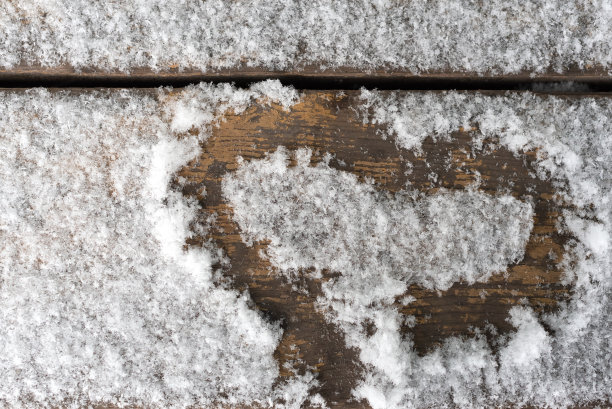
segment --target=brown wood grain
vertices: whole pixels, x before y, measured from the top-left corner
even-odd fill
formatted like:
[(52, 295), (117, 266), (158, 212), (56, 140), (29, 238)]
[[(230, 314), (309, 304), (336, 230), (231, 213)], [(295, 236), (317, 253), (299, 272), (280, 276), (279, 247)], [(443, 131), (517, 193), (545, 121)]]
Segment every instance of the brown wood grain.
[[(480, 174), (481, 190), (492, 193), (505, 188), (519, 199), (528, 194), (533, 196), (535, 205), (534, 226), (523, 261), (509, 267), (507, 274), (498, 274), (486, 282), (473, 285), (456, 284), (447, 291), (435, 292), (413, 285), (408, 291), (417, 301), (404, 307), (397, 303), (403, 313), (416, 316), (416, 325), (403, 331), (412, 334), (418, 353), (426, 353), (451, 335), (468, 335), (491, 324), (500, 334), (509, 331), (508, 310), (514, 305), (525, 302), (541, 312), (553, 311), (559, 301), (568, 299), (572, 289), (560, 284), (561, 272), (555, 266), (563, 257), (563, 245), (569, 239), (554, 228), (562, 208), (552, 199), (555, 193), (551, 184), (535, 177), (531, 171), (536, 152), (526, 152), (518, 158), (505, 149), (494, 149), (474, 156), (469, 142), (475, 129), (456, 129), (450, 142), (425, 141), (422, 156), (397, 148), (393, 141), (381, 139), (379, 126), (365, 125), (355, 116), (358, 92), (305, 91), (300, 102), (287, 113), (278, 106), (255, 105), (239, 115), (227, 114), (203, 147), (201, 155), (178, 173), (187, 181), (183, 188), (184, 194), (198, 199), (202, 207), (201, 219), (216, 213), (216, 223), (209, 236), (193, 239), (188, 244), (196, 246), (210, 239), (226, 252), (231, 264), (225, 271), (236, 287), (248, 291), (257, 307), (272, 320), (282, 320), (284, 335), (275, 355), (281, 365), (299, 359), (297, 370), (314, 369), (322, 385), (317, 391), (334, 407), (367, 407), (366, 403), (351, 401), (350, 391), (361, 377), (357, 351), (345, 347), (342, 334), (326, 321), (316, 306), (316, 298), (321, 292), (321, 281), (302, 278), (299, 287), (308, 289), (307, 293), (295, 290), (275, 273), (269, 262), (258, 255), (267, 243), (255, 243), (251, 248), (242, 242), (239, 228), (232, 220), (232, 209), (222, 198), (220, 183), (225, 174), (236, 170), (238, 155), (248, 160), (261, 158), (281, 145), (291, 150), (306, 146), (314, 150), (313, 161), (319, 161), (326, 151), (335, 155), (330, 165), (338, 169), (375, 180), (379, 189), (394, 192), (402, 190), (410, 180), (412, 188), (434, 193), (438, 188), (463, 189)], [(291, 371), (282, 368), (281, 377), (291, 377)], [(329, 272), (324, 279), (342, 272)], [(412, 172), (408, 175), (408, 163), (412, 163)], [(435, 181), (429, 176), (434, 172), (438, 177)], [(204, 186), (206, 195), (199, 194)]]
[(106, 82), (126, 84), (136, 84), (143, 82), (169, 83), (175, 81), (186, 83), (193, 83), (203, 81), (259, 81), (271, 78), (294, 82), (303, 81), (325, 81), (336, 84), (344, 82), (359, 81), (394, 84), (399, 82), (414, 86), (426, 81), (451, 81), (461, 84), (477, 83), (479, 84), (494, 83), (501, 86), (519, 83), (566, 81), (585, 82), (609, 86), (612, 82), (612, 76), (610, 70), (594, 65), (581, 69), (577, 67), (568, 67), (563, 73), (551, 70), (536, 73), (528, 71), (511, 74), (500, 74), (489, 72), (445, 71), (427, 71), (416, 73), (406, 70), (381, 67), (377, 69), (363, 70), (352, 67), (322, 68), (318, 65), (310, 65), (284, 70), (270, 70), (262, 67), (238, 66), (231, 69), (211, 69), (204, 71), (192, 69), (181, 69), (177, 66), (169, 66), (156, 71), (146, 67), (139, 67), (126, 71), (112, 71), (100, 69), (95, 67), (80, 69), (67, 65), (52, 67), (45, 67), (34, 65), (22, 64), (10, 69), (0, 69), (0, 81), (8, 83), (22, 81), (49, 86), (54, 82), (63, 86), (70, 86), (73, 82), (79, 84), (84, 81), (96, 81), (101, 87)]

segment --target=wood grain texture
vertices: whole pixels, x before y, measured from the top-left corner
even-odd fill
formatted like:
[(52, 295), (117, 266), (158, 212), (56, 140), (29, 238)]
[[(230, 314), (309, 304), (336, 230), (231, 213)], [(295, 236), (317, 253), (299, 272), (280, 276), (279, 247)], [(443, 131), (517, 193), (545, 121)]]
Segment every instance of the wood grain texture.
[(240, 66), (230, 69), (212, 69), (204, 71), (189, 69), (180, 69), (176, 66), (170, 66), (157, 71), (144, 67), (132, 69), (128, 72), (103, 70), (95, 67), (78, 70), (68, 65), (49, 67), (23, 64), (10, 69), (0, 69), (0, 82), (22, 82), (39, 83), (46, 86), (51, 85), (70, 86), (90, 81), (98, 82), (101, 87), (105, 82), (122, 84), (157, 83), (168, 83), (172, 82), (191, 83), (203, 81), (259, 81), (271, 78), (294, 82), (301, 81), (320, 81), (334, 83), (357, 81), (380, 84), (402, 82), (409, 85), (437, 81), (449, 81), (468, 84), (473, 83), (495, 83), (502, 86), (519, 83), (566, 81), (587, 82), (604, 86), (612, 84), (612, 75), (610, 71), (600, 66), (590, 66), (584, 69), (570, 67), (562, 73), (551, 71), (536, 73), (526, 71), (514, 74), (481, 73), (460, 71), (435, 71), (415, 73), (408, 70), (382, 68), (369, 70), (362, 70), (351, 67), (343, 67), (331, 69), (313, 65), (287, 70), (271, 70), (264, 68)]
[[(345, 347), (342, 334), (326, 321), (316, 306), (316, 297), (321, 294), (321, 283), (338, 272), (327, 272), (321, 280), (302, 279), (298, 287), (308, 291), (296, 291), (292, 285), (279, 277), (266, 259), (259, 256), (266, 242), (255, 243), (251, 248), (242, 242), (239, 228), (232, 220), (232, 208), (222, 199), (221, 180), (227, 173), (236, 170), (238, 155), (248, 160), (261, 158), (281, 145), (290, 150), (305, 146), (314, 149), (313, 161), (317, 163), (326, 152), (336, 155), (330, 164), (334, 168), (353, 173), (362, 179), (373, 178), (379, 189), (394, 193), (404, 188), (409, 180), (413, 188), (432, 193), (440, 188), (463, 189), (480, 174), (481, 190), (492, 193), (504, 188), (519, 199), (528, 194), (533, 195), (535, 205), (534, 226), (522, 261), (509, 267), (507, 273), (496, 275), (486, 282), (473, 285), (455, 284), (447, 291), (435, 292), (413, 285), (408, 291), (417, 301), (404, 307), (397, 303), (403, 314), (415, 315), (416, 325), (403, 331), (412, 334), (417, 351), (422, 354), (438, 345), (451, 335), (467, 336), (489, 325), (501, 334), (513, 329), (507, 321), (509, 308), (520, 303), (526, 303), (543, 312), (554, 311), (559, 301), (570, 298), (571, 288), (559, 284), (562, 272), (555, 267), (563, 256), (563, 245), (570, 238), (559, 233), (555, 227), (562, 207), (553, 200), (555, 192), (550, 183), (539, 179), (531, 171), (536, 152), (526, 152), (518, 158), (505, 149), (489, 149), (475, 156), (469, 143), (473, 129), (456, 129), (451, 141), (435, 143), (429, 138), (425, 141), (421, 157), (397, 147), (392, 140), (382, 140), (379, 126), (364, 125), (354, 112), (359, 100), (357, 92), (305, 91), (300, 102), (287, 113), (278, 106), (255, 105), (239, 115), (227, 114), (203, 147), (201, 155), (179, 172), (186, 181), (182, 188), (185, 195), (197, 198), (202, 206), (200, 217), (204, 219), (216, 214), (215, 226), (208, 236), (190, 240), (188, 245), (197, 246), (210, 239), (224, 250), (231, 264), (223, 270), (237, 288), (248, 291), (257, 307), (272, 320), (280, 320), (285, 333), (275, 355), (281, 365), (299, 359), (298, 371), (310, 368), (317, 372), (321, 385), (318, 391), (334, 407), (367, 407), (366, 403), (351, 401), (350, 392), (360, 378), (361, 370), (356, 351)], [(291, 376), (291, 370), (282, 369), (282, 378)], [(207, 195), (200, 195), (203, 187)], [(413, 171), (408, 172), (409, 162)]]

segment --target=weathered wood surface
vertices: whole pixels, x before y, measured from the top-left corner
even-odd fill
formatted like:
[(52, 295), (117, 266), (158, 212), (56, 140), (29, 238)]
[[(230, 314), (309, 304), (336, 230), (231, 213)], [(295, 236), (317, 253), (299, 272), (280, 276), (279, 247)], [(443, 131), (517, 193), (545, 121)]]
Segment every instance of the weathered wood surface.
[[(211, 239), (226, 252), (232, 265), (224, 271), (237, 288), (248, 290), (254, 302), (271, 320), (282, 320), (284, 335), (276, 354), (280, 364), (299, 358), (305, 366), (315, 369), (321, 383), (320, 392), (333, 407), (367, 407), (366, 403), (350, 401), (350, 392), (360, 377), (357, 351), (345, 348), (342, 335), (317, 311), (315, 300), (320, 293), (321, 281), (304, 278), (301, 286), (308, 288), (308, 294), (293, 291), (291, 285), (276, 275), (269, 263), (258, 255), (267, 243), (257, 243), (251, 248), (242, 243), (239, 227), (232, 221), (232, 209), (222, 198), (220, 183), (223, 176), (237, 168), (237, 156), (247, 159), (261, 158), (282, 144), (290, 150), (307, 146), (317, 152), (312, 159), (317, 162), (326, 151), (336, 156), (329, 164), (338, 169), (374, 179), (379, 189), (397, 193), (409, 179), (413, 187), (431, 193), (440, 188), (461, 189), (474, 180), (476, 171), (480, 173), (482, 191), (495, 192), (499, 188), (508, 188), (516, 198), (535, 190), (534, 226), (523, 261), (509, 267), (507, 274), (496, 275), (485, 283), (473, 285), (457, 284), (447, 291), (437, 292), (413, 286), (408, 290), (418, 301), (401, 308), (402, 313), (416, 316), (416, 327), (404, 330), (412, 332), (417, 352), (426, 353), (450, 335), (468, 335), (490, 323), (502, 333), (512, 330), (507, 320), (509, 308), (524, 301), (541, 311), (553, 311), (560, 300), (568, 299), (572, 289), (560, 284), (561, 272), (554, 266), (563, 256), (563, 245), (569, 239), (554, 228), (561, 210), (552, 199), (555, 192), (550, 183), (537, 179), (530, 172), (536, 152), (527, 152), (521, 157), (516, 157), (508, 151), (501, 149), (473, 157), (469, 143), (471, 130), (457, 129), (451, 142), (437, 142), (427, 139), (423, 147), (424, 153), (420, 158), (408, 151), (397, 148), (392, 140), (382, 140), (377, 126), (365, 125), (358, 119), (353, 108), (359, 103), (356, 92), (305, 91), (300, 102), (287, 113), (279, 107), (254, 106), (238, 116), (229, 113), (204, 145), (201, 155), (178, 173), (187, 180), (183, 194), (197, 198), (202, 206), (202, 219), (216, 212), (216, 224), (209, 236), (190, 240), (189, 246)], [(413, 164), (412, 174), (405, 176), (408, 162)], [(439, 174), (435, 183), (427, 176), (432, 172)], [(290, 372), (283, 369), (282, 376), (291, 376)], [(205, 186), (206, 196), (199, 194)]]

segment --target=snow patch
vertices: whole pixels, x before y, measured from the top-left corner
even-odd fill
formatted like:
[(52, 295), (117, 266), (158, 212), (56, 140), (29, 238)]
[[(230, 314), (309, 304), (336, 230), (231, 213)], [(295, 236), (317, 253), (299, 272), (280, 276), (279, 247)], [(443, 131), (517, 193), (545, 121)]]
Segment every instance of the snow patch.
[[(210, 126), (228, 110), (241, 111), (257, 99), (293, 95), (295, 91), (281, 89), (276, 82), (256, 86), (257, 91), (202, 84), (179, 91), (161, 90), (156, 94), (139, 91), (50, 92), (40, 89), (0, 93), (0, 230), (0, 405), (11, 407), (54, 406), (82, 407), (91, 403), (152, 407), (185, 407), (276, 402), (287, 385), (273, 386), (279, 372), (273, 353), (282, 334), (278, 324), (268, 322), (252, 307), (248, 296), (217, 282), (212, 266), (220, 257), (214, 245), (184, 248), (185, 240), (195, 234), (191, 225), (196, 222), (200, 205), (169, 188), (173, 175), (199, 152), (200, 145), (209, 135)], [(297, 407), (317, 380), (307, 376), (293, 378), (291, 385), (301, 393), (283, 407)], [(198, 126), (199, 136), (175, 133)], [(205, 234), (206, 224), (194, 227)], [(264, 94), (272, 84), (273, 96)]]
[[(354, 281), (357, 277), (371, 285), (377, 280), (393, 282), (417, 283), (428, 288), (446, 289), (458, 281), (472, 283), (485, 280), (496, 272), (504, 271), (508, 264), (521, 259), (532, 227), (533, 206), (507, 195), (496, 197), (473, 190), (451, 192), (446, 190), (431, 196), (420, 197), (416, 192), (404, 191), (392, 198), (377, 191), (373, 185), (359, 182), (354, 174), (334, 170), (323, 162), (316, 166), (310, 166), (311, 151), (304, 149), (295, 152), (296, 167), (288, 167), (289, 155), (285, 149), (281, 148), (264, 160), (243, 163), (236, 172), (225, 177), (222, 192), (235, 210), (235, 219), (243, 231), (245, 241), (270, 240), (267, 250), (271, 263), (284, 272), (294, 273), (301, 269), (314, 268), (316, 273), (326, 270), (343, 273), (346, 281)], [(362, 296), (376, 299), (378, 286), (365, 288)], [(397, 291), (402, 292), (405, 286), (398, 286)]]
[(536, 316), (530, 309), (517, 307), (513, 307), (510, 311), (510, 321), (517, 330), (505, 347), (500, 352), (501, 367), (516, 366), (524, 370), (537, 363), (536, 361), (545, 353), (550, 351), (550, 340), (547, 333), (538, 321)]

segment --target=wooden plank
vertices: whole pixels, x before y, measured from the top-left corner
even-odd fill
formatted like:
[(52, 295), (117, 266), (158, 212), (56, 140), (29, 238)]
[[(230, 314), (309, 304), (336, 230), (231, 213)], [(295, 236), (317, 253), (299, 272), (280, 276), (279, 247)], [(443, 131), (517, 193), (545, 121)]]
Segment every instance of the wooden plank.
[[(473, 285), (455, 284), (448, 291), (434, 292), (413, 285), (408, 292), (418, 300), (401, 309), (402, 313), (416, 316), (416, 327), (403, 329), (413, 333), (417, 352), (425, 353), (452, 335), (470, 335), (473, 330), (492, 323), (501, 334), (513, 329), (506, 320), (510, 308), (525, 299), (539, 311), (554, 311), (560, 301), (569, 299), (571, 289), (560, 283), (561, 272), (554, 266), (563, 256), (563, 246), (570, 237), (559, 233), (555, 227), (562, 209), (552, 201), (555, 190), (550, 183), (539, 179), (530, 172), (536, 152), (527, 152), (521, 158), (503, 149), (480, 155), (475, 159), (468, 154), (471, 130), (457, 129), (451, 142), (437, 142), (427, 139), (423, 146), (424, 154), (418, 158), (411, 152), (397, 148), (393, 141), (381, 139), (378, 126), (361, 124), (353, 108), (359, 104), (357, 92), (305, 91), (300, 102), (287, 113), (278, 106), (253, 106), (240, 115), (228, 114), (203, 147), (201, 155), (178, 173), (187, 180), (183, 193), (200, 201), (203, 219), (217, 213), (216, 226), (207, 237), (195, 238), (188, 243), (195, 246), (211, 238), (227, 253), (232, 265), (225, 272), (239, 288), (249, 291), (256, 305), (269, 317), (283, 322), (284, 337), (275, 354), (280, 364), (298, 358), (307, 366), (316, 368), (321, 384), (319, 392), (334, 407), (368, 407), (350, 401), (350, 392), (361, 376), (357, 352), (345, 347), (342, 335), (317, 311), (315, 300), (321, 293), (321, 284), (330, 274), (319, 280), (303, 279), (302, 285), (308, 288), (309, 294), (298, 293), (275, 274), (268, 261), (258, 255), (267, 243), (257, 243), (250, 248), (241, 241), (239, 228), (232, 220), (232, 209), (223, 201), (220, 184), (223, 176), (237, 168), (236, 157), (241, 156), (248, 160), (261, 158), (281, 145), (291, 150), (306, 146), (315, 150), (313, 160), (318, 162), (326, 151), (336, 156), (329, 164), (338, 169), (356, 174), (360, 178), (374, 178), (379, 189), (395, 192), (404, 188), (409, 178), (412, 186), (425, 192), (434, 192), (440, 188), (462, 189), (474, 179), (475, 170), (480, 173), (482, 190), (490, 193), (506, 187), (516, 197), (535, 190), (535, 223), (523, 261), (509, 267), (507, 274), (496, 275), (485, 283)], [(433, 183), (427, 175), (433, 171), (439, 175), (438, 180)], [(413, 165), (411, 176), (406, 176), (407, 162)], [(204, 186), (207, 196), (198, 194)], [(281, 376), (291, 376), (285, 370)]]
[[(538, 1), (520, 2), (510, 8), (503, 2), (450, 2), (442, 0), (423, 2), (408, 0), (350, 2), (250, 1), (207, 2), (189, 1), (178, 4), (115, 2), (101, 4), (78, 2), (68, 7), (55, 7), (43, 1), (23, 2), (8, 0), (0, 4), (3, 22), (0, 32), (3, 38), (2, 67), (18, 65), (10, 72), (31, 75), (55, 75), (115, 77), (142, 77), (175, 75), (208, 78), (267, 75), (386, 76), (433, 78), (440, 76), (464, 77), (507, 77), (498, 73), (517, 73), (508, 77), (529, 80), (532, 74), (541, 79), (610, 77), (609, 16), (606, 6), (579, 0), (544, 6)], [(105, 69), (120, 69), (124, 72), (107, 73)], [(285, 67), (284, 71), (268, 71), (275, 67)], [(78, 70), (62, 64), (73, 64)], [(179, 66), (187, 71), (179, 74)], [(144, 66), (159, 69), (158, 73)]]

